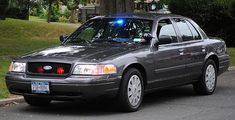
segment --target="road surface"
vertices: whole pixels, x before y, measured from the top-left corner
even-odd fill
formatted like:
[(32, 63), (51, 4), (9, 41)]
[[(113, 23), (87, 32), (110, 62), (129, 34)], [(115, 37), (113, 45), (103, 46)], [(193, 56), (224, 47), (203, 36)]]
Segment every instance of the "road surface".
[(31, 107), (24, 103), (12, 106), (0, 107), (0, 120), (235, 120), (235, 71), (229, 71), (220, 76), (218, 80), (217, 88), (215, 94), (208, 96), (199, 96), (195, 94), (193, 90), (191, 85), (181, 87), (158, 91), (154, 93), (149, 94), (145, 96), (142, 107), (138, 112), (130, 113), (124, 113), (120, 112), (113, 107), (114, 103), (106, 101), (90, 102), (54, 102), (49, 106), (41, 108)]

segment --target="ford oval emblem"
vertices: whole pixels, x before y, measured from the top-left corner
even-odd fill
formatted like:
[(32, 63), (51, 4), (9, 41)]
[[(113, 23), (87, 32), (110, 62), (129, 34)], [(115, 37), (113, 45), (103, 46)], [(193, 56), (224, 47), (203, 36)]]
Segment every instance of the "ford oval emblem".
[(47, 65), (48, 66), (44, 66), (43, 69), (46, 70), (51, 70), (53, 68), (51, 66)]

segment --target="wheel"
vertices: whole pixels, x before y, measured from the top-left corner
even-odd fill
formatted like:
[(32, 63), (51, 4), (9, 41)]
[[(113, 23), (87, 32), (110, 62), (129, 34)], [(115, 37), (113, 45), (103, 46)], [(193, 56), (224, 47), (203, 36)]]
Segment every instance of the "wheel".
[(142, 102), (143, 98), (143, 78), (141, 74), (137, 69), (133, 68), (132, 68), (128, 70), (124, 73), (122, 80), (118, 97), (119, 106), (122, 111), (129, 112), (133, 112), (138, 110)]
[(32, 106), (45, 106), (49, 104), (50, 104), (51, 100), (49, 99), (36, 97), (30, 96), (24, 96), (24, 100), (27, 101), (25, 102)]
[(193, 84), (193, 85), (195, 92), (201, 95), (209, 95), (213, 94), (216, 88), (217, 80), (217, 68), (214, 61), (210, 59), (208, 60), (207, 60), (203, 68), (203, 72), (201, 77), (199, 81)]

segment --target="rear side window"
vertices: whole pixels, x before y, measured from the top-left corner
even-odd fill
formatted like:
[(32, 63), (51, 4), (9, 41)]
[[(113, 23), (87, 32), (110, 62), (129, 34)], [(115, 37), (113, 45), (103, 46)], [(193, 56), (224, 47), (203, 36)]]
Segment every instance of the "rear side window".
[(192, 32), (194, 39), (195, 40), (200, 40), (201, 38), (200, 34), (198, 32), (195, 28), (190, 22), (186, 21), (186, 23), (187, 23), (189, 27)]
[(178, 18), (174, 18), (174, 20), (176, 23), (176, 24), (178, 27), (181, 34), (182, 38), (183, 41), (187, 41), (194, 40), (193, 34), (192, 33), (188, 25), (185, 20), (180, 19)]

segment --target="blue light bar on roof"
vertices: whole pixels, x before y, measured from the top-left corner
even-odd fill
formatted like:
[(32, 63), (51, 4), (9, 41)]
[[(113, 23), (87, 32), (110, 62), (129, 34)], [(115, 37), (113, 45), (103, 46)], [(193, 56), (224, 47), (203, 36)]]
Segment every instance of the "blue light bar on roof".
[(119, 25), (117, 26), (122, 26), (124, 23), (124, 19), (117, 19), (116, 21), (115, 19), (115, 24)]

